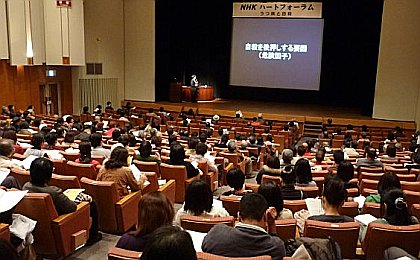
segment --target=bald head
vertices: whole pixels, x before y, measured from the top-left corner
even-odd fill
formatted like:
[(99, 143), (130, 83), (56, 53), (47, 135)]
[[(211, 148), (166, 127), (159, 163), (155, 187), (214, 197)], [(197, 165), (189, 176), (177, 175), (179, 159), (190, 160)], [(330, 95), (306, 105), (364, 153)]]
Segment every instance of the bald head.
[(14, 150), (13, 145), (13, 141), (9, 139), (1, 139), (0, 142), (0, 156), (4, 156), (9, 157), (13, 154)]

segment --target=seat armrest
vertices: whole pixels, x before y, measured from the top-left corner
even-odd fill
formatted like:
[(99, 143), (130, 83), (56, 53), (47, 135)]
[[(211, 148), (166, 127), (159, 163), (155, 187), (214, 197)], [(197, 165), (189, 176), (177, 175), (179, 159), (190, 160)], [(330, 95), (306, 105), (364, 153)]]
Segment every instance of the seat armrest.
[(121, 206), (125, 204), (129, 204), (132, 203), (133, 200), (140, 199), (141, 195), (140, 191), (135, 191), (137, 192), (132, 192), (125, 196), (117, 202), (116, 201), (116, 205), (120, 205)]
[(2, 238), (9, 241), (10, 239), (10, 234), (9, 225), (5, 224), (0, 224), (0, 238)]
[(115, 212), (117, 219), (117, 233), (122, 234), (130, 228), (136, 225), (138, 218), (138, 204), (141, 198), (141, 191), (137, 191), (129, 194), (120, 200), (115, 204)]
[(165, 194), (168, 199), (173, 203), (175, 203), (175, 199), (176, 185), (175, 180), (171, 179), (166, 182), (167, 183), (163, 185), (157, 190)]
[(113, 247), (108, 250), (108, 259), (116, 259), (114, 260), (121, 259), (132, 260), (139, 259), (142, 253), (140, 252), (132, 251), (120, 248), (114, 247)]

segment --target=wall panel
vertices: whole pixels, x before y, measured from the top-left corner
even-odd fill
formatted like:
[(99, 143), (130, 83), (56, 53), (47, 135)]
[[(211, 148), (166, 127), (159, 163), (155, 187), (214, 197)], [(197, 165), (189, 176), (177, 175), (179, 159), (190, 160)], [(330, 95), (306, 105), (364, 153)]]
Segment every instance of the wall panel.
[(7, 26), (6, 11), (6, 4), (5, 0), (0, 0), (0, 59), (7, 59), (9, 58), (8, 45)]

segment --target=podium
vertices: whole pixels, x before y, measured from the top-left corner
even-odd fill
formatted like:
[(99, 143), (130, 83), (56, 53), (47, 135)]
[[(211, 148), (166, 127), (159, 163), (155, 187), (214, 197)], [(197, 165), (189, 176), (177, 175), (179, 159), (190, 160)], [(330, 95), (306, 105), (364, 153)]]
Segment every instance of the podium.
[(172, 82), (171, 84), (170, 82), (169, 97), (169, 101), (172, 102), (182, 102), (182, 84), (178, 82)]
[[(212, 86), (208, 86), (202, 85), (197, 88), (197, 101), (210, 101), (214, 99), (214, 90)], [(191, 99), (192, 91), (190, 86), (182, 86), (182, 101), (191, 102)]]

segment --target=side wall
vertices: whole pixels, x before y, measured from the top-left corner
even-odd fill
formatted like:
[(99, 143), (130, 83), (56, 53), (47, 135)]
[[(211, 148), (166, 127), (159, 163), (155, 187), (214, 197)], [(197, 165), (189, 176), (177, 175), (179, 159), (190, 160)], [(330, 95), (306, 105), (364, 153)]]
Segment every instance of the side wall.
[(417, 28), (420, 23), (420, 1), (416, 0), (388, 0), (384, 2), (384, 8), (377, 77), (375, 98), (373, 112), (373, 118), (395, 120), (415, 120), (417, 124), (418, 129), (420, 125), (420, 100), (419, 96), (420, 86), (420, 30)]

